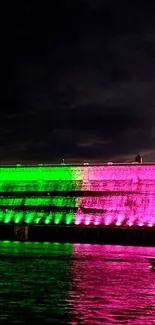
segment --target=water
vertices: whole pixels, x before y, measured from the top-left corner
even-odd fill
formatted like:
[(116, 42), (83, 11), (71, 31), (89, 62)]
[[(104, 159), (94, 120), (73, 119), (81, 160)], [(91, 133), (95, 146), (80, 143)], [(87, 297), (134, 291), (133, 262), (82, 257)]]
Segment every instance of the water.
[(76, 244), (22, 243), (0, 242), (0, 324), (10, 323), (19, 324), (27, 324), (31, 322), (34, 324), (69, 324), (74, 325), (79, 324), (90, 325), (111, 324), (151, 325), (155, 324), (155, 273), (149, 268), (148, 257), (155, 257), (155, 249), (151, 248), (95, 245)]

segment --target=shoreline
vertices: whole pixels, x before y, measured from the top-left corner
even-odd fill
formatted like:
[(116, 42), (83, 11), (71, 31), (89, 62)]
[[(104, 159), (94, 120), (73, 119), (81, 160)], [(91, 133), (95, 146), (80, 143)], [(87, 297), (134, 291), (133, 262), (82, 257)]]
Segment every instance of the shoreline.
[(130, 227), (99, 227), (95, 226), (89, 227), (80, 226), (50, 225), (38, 225), (28, 224), (30, 225), (0, 224), (0, 240), (20, 241), (43, 242), (49, 242), (72, 243), (82, 243), (103, 244), (114, 245), (137, 246), (148, 246), (155, 247), (155, 227)]

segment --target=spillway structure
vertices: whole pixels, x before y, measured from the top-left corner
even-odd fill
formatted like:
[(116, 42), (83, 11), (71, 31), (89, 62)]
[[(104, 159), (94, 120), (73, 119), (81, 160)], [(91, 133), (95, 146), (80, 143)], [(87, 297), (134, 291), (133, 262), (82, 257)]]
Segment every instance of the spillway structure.
[(155, 164), (150, 163), (108, 164), (96, 165), (37, 165), (33, 166), (15, 165), (11, 165), (0, 166), (0, 221), (1, 233), (6, 225), (13, 227), (16, 231), (22, 227), (26, 229), (37, 226), (46, 228), (53, 227), (57, 228), (61, 227), (70, 229), (81, 228), (85, 229), (90, 228), (95, 228), (99, 230), (102, 228), (109, 228), (113, 229), (118, 228), (125, 229), (152, 228), (154, 234), (155, 224)]

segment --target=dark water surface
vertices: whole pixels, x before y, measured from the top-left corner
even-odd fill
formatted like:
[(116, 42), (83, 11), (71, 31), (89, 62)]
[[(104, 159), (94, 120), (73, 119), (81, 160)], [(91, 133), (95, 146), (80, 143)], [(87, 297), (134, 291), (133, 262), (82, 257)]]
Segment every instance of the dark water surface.
[(79, 324), (89, 325), (106, 324), (110, 325), (114, 324), (151, 325), (155, 324), (155, 274), (149, 267), (148, 257), (155, 257), (155, 248), (150, 248), (96, 245), (76, 244), (24, 243), (0, 242), (0, 324), (10, 323), (19, 324), (64, 324), (74, 325)]

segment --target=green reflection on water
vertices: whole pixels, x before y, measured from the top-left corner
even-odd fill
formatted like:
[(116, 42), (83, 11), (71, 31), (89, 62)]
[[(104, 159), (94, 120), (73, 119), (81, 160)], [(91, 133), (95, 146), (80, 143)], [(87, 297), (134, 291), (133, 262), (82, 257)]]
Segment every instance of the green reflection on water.
[[(47, 242), (29, 242), (11, 241), (7, 240), (5, 241), (0, 241), (0, 259), (3, 257), (21, 257), (30, 258), (28, 257), (34, 258), (38, 258), (40, 257), (45, 258), (49, 257), (49, 259), (58, 256), (61, 254), (61, 258), (70, 257), (72, 253), (72, 244), (68, 243), (64, 243), (54, 242), (55, 243)], [(13, 254), (16, 253), (15, 255)]]
[[(0, 241), (0, 259), (1, 289), (0, 318), (1, 324), (4, 317), (6, 317), (6, 321), (11, 323), (26, 322), (33, 322), (33, 324), (70, 324), (70, 316), (71, 308), (68, 302), (68, 295), (70, 279), (69, 279), (68, 274), (70, 267), (72, 251), (72, 244), (51, 243), (47, 242), (42, 243), (36, 242), (22, 242)], [(8, 257), (14, 257), (12, 259)]]

